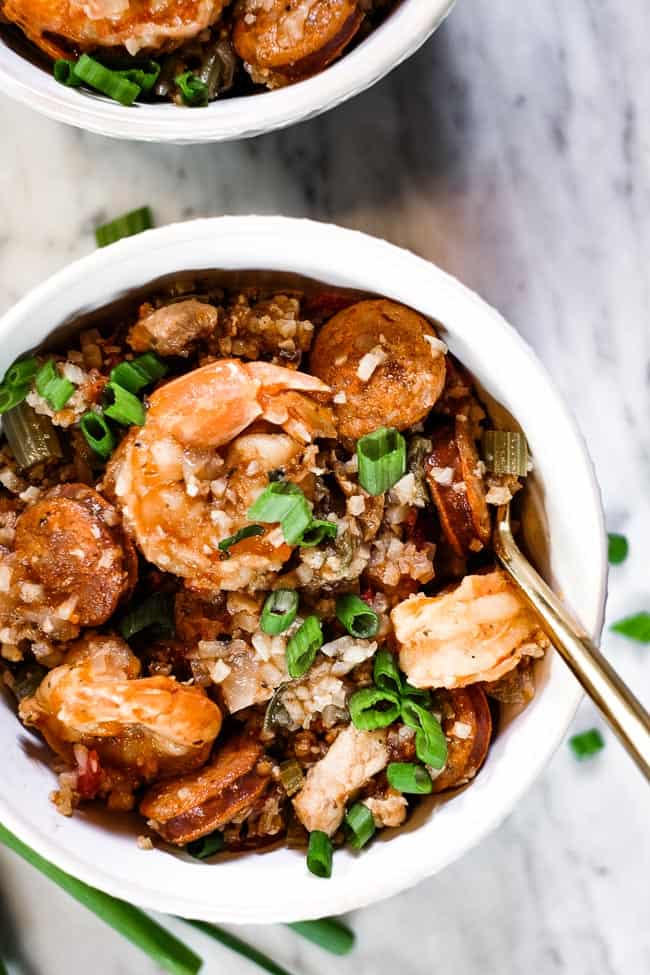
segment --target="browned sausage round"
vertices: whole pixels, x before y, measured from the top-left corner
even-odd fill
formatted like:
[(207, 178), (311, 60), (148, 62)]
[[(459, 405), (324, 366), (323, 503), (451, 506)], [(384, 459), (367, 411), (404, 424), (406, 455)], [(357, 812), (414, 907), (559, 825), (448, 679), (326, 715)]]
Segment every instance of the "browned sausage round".
[(486, 758), (492, 734), (492, 723), (489, 705), (484, 691), (478, 687), (471, 685), (466, 687), (445, 692), (445, 701), (450, 711), (443, 719), (442, 726), (447, 738), (448, 750), (448, 759), (445, 768), (433, 781), (433, 792), (440, 792), (456, 787), (474, 778)]
[(316, 74), (338, 57), (356, 34), (365, 18), (359, 0), (264, 0), (240, 0), (235, 12), (233, 40), (236, 51), (245, 63), (255, 82), (275, 87)]
[(97, 626), (108, 620), (121, 600), (135, 585), (137, 570), (137, 558), (132, 544), (122, 530), (120, 517), (115, 508), (93, 489), (83, 484), (66, 484), (55, 488), (20, 515), (16, 528), (16, 556), (28, 575), (43, 586), (49, 599), (63, 601), (72, 596), (78, 597), (73, 612), (73, 621), (80, 626)]
[(482, 478), (480, 474), (480, 461), (467, 418), (463, 415), (458, 415), (452, 420), (444, 422), (437, 426), (432, 435), (432, 451), (425, 464), (425, 473), (430, 490), (439, 515), (444, 534), (456, 554), (462, 557), (479, 551), (490, 541), (491, 523)]
[(446, 366), (443, 351), (437, 345), (436, 332), (423, 317), (410, 309), (386, 299), (359, 302), (335, 315), (318, 333), (311, 352), (311, 371), (331, 387), (340, 435), (347, 439), (356, 439), (380, 427), (386, 426), (404, 429), (418, 422), (428, 414), (440, 394), (444, 384)]
[(182, 845), (220, 828), (252, 806), (269, 784), (270, 775), (261, 775), (255, 770), (262, 753), (262, 746), (252, 738), (242, 735), (229, 741), (218, 750), (212, 762), (201, 770), (155, 785), (144, 795), (139, 811), (150, 820), (150, 824), (170, 843)]

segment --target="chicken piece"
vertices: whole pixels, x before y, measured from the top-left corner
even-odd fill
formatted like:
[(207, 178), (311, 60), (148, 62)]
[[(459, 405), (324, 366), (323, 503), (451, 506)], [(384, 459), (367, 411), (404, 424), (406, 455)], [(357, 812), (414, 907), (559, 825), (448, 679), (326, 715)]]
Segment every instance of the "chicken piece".
[(460, 687), (482, 681), (493, 681), (514, 668), (524, 656), (541, 656), (550, 644), (535, 615), (504, 571), (495, 570), (487, 574), (466, 576), (458, 586), (451, 591), (437, 596), (415, 595), (397, 605), (392, 611), (391, 617), (400, 649), (400, 665), (410, 683), (419, 688)]
[(149, 823), (167, 842), (182, 845), (223, 827), (235, 817), (240, 818), (254, 805), (271, 781), (270, 772), (262, 775), (255, 769), (262, 754), (262, 745), (245, 735), (240, 735), (223, 745), (217, 752), (210, 764), (199, 771), (154, 786), (145, 795), (140, 805), (140, 812), (149, 819)]
[(489, 705), (484, 691), (476, 685), (445, 692), (442, 725), (447, 741), (447, 762), (444, 768), (433, 780), (433, 791), (437, 793), (460, 786), (473, 778), (481, 767), (487, 755), (492, 735), (492, 721)]
[(358, 0), (240, 0), (235, 9), (233, 37), (235, 49), (255, 82), (275, 88), (316, 74), (337, 58), (354, 37), (364, 20), (362, 5)]
[(432, 450), (425, 464), (425, 475), (434, 502), (437, 508), (444, 534), (456, 555), (463, 557), (481, 551), (489, 541), (491, 534), (491, 523), (481, 471), (480, 459), (471, 433), (469, 419), (460, 413), (454, 420), (440, 424), (431, 436)]
[(145, 312), (131, 328), (127, 336), (127, 342), (135, 352), (152, 351), (162, 356), (172, 356), (189, 357), (198, 341), (209, 338), (217, 325), (218, 313), (216, 307), (194, 299), (189, 299), (164, 306), (154, 311), (150, 310), (150, 306), (143, 306)]
[(304, 786), (292, 801), (297, 816), (308, 831), (321, 830), (330, 836), (334, 834), (342, 822), (346, 804), (354, 795), (388, 764), (389, 756), (386, 740), (387, 734), (385, 728), (370, 732), (356, 729), (353, 725), (348, 725), (338, 736), (323, 759), (309, 770)]
[(422, 420), (432, 408), (443, 388), (445, 377), (445, 346), (437, 339), (435, 331), (426, 319), (410, 309), (386, 299), (359, 302), (335, 315), (318, 333), (311, 352), (311, 371), (331, 387), (340, 436), (348, 440), (355, 440), (381, 427), (395, 427), (402, 430)]
[(108, 620), (135, 585), (137, 574), (137, 557), (132, 543), (123, 531), (120, 517), (115, 508), (93, 489), (82, 484), (65, 484), (54, 488), (44, 497), (25, 510), (17, 521), (15, 545), (16, 562), (28, 579), (44, 588), (43, 601), (54, 605), (70, 600), (69, 622), (82, 627), (101, 625)]
[(405, 797), (391, 789), (388, 795), (379, 797), (372, 797), (362, 800), (372, 814), (376, 828), (396, 828), (403, 824), (407, 816), (408, 810), (408, 803)]

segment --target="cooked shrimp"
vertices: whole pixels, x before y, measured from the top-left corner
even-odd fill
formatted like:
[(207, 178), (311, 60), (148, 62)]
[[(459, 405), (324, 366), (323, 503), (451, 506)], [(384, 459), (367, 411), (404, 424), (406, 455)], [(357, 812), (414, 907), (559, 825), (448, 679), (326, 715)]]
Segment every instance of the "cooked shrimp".
[(81, 744), (96, 751), (103, 766), (131, 770), (143, 781), (193, 769), (205, 763), (221, 725), (221, 711), (200, 688), (184, 686), (171, 677), (139, 678), (140, 662), (124, 641), (116, 637), (91, 634), (72, 646), (63, 664), (48, 673), (34, 694), (20, 702), (20, 716), (24, 722), (39, 729), (52, 749), (70, 762), (75, 744)]
[(255, 82), (276, 87), (316, 74), (337, 58), (354, 37), (364, 20), (363, 5), (359, 0), (240, 0), (235, 9), (233, 37), (235, 48)]
[(381, 299), (359, 302), (338, 313), (319, 331), (311, 351), (311, 371), (331, 387), (341, 437), (354, 440), (384, 425), (404, 429), (422, 420), (436, 402), (444, 386), (446, 366), (445, 347), (430, 324), (419, 314), (395, 302)]
[(218, 318), (217, 309), (212, 305), (193, 299), (188, 299), (153, 310), (148, 306), (142, 306), (141, 316), (128, 333), (127, 342), (135, 352), (155, 351), (162, 356), (175, 356), (186, 357), (190, 355), (197, 341), (208, 338), (214, 331)]
[(410, 682), (418, 688), (459, 687), (481, 681), (494, 681), (515, 667), (523, 656), (542, 656), (549, 643), (534, 615), (504, 571), (496, 570), (488, 574), (466, 576), (453, 591), (438, 596), (414, 595), (393, 608), (391, 616), (400, 649), (400, 665)]
[(385, 728), (370, 732), (359, 730), (349, 724), (338, 736), (323, 759), (309, 770), (304, 786), (293, 800), (295, 812), (308, 831), (321, 830), (331, 836), (339, 827), (343, 818), (347, 801), (357, 793), (369, 780), (386, 766), (389, 760)]
[(125, 47), (132, 56), (142, 49), (155, 50), (170, 50), (196, 35), (218, 20), (228, 0), (87, 0), (5, 0), (1, 10), (6, 19), (17, 24), (30, 39), (53, 58), (69, 56), (71, 52), (88, 51), (98, 48)]
[[(238, 360), (218, 360), (179, 378), (153, 392), (145, 424), (126, 438), (109, 467), (107, 481), (146, 560), (182, 578), (191, 589), (226, 589), (263, 588), (289, 557), (292, 550), (273, 526), (266, 526), (262, 534), (243, 539), (231, 547), (225, 559), (218, 543), (249, 524), (246, 511), (267, 485), (269, 471), (281, 469), (287, 479), (306, 486), (311, 482), (315, 448), (309, 445), (315, 437), (334, 437), (335, 431), (329, 408), (312, 397), (326, 398), (329, 387), (312, 376), (262, 362), (244, 363)], [(246, 433), (242, 432), (257, 420), (267, 422)]]

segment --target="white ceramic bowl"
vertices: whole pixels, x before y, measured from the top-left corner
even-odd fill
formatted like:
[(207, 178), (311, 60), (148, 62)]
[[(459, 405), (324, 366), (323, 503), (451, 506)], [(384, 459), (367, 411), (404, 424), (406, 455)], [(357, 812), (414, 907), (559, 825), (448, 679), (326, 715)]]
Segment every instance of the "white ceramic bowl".
[(205, 109), (182, 109), (172, 104), (137, 104), (128, 108), (84, 90), (65, 87), (57, 83), (51, 75), (16, 53), (0, 40), (0, 90), (50, 117), (98, 134), (126, 139), (183, 144), (228, 141), (257, 135), (303, 121), (335, 106), (372, 85), (419, 48), (441, 23), (456, 0), (404, 0), (397, 10), (361, 44), (317, 76), (285, 88), (261, 94), (214, 101)]
[[(550, 535), (550, 564), (553, 580), (595, 638), (600, 633), (606, 589), (606, 547), (600, 496), (586, 448), (570, 414), (539, 361), (514, 330), (480, 298), (432, 264), (384, 242), (352, 231), (308, 221), (265, 217), (226, 217), (174, 225), (148, 232), (91, 254), (42, 283), (0, 320), (0, 373), (18, 354), (44, 340), (54, 327), (83, 311), (102, 306), (124, 292), (170, 272), (189, 269), (266, 269), (296, 272), (335, 285), (380, 293), (410, 305), (441, 323), (444, 339), (490, 394), (517, 417), (527, 435), (534, 456), (536, 484), (543, 494)], [(504, 729), (494, 743), (485, 766), (472, 786), (430, 814), (419, 814), (420, 825), (375, 843), (360, 856), (337, 851), (333, 876), (328, 882), (309, 875), (301, 852), (282, 849), (263, 856), (251, 855), (212, 866), (183, 860), (161, 851), (142, 852), (134, 841), (134, 832), (117, 815), (113, 831), (103, 829), (81, 813), (65, 820), (46, 799), (55, 782), (49, 768), (26, 746), (30, 739), (7, 704), (0, 700), (0, 739), (4, 743), (0, 786), (0, 820), (44, 856), (89, 883), (145, 907), (190, 917), (230, 922), (273, 922), (319, 917), (360, 907), (409, 887), (459, 857), (504, 819), (549, 759), (565, 733), (580, 698), (579, 688), (557, 655), (550, 654), (543, 685), (531, 705)]]

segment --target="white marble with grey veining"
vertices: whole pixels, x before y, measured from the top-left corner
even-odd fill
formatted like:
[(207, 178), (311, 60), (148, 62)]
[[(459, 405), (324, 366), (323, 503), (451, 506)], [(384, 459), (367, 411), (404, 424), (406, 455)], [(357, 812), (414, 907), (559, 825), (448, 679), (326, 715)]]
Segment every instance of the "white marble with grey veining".
[[(227, 212), (277, 212), (332, 220), (387, 237), (441, 263), (496, 305), (535, 347), (568, 398), (587, 436), (602, 484), (610, 527), (630, 535), (631, 557), (611, 574), (608, 620), (650, 605), (650, 235), (650, 7), (647, 0), (518, 0), (461, 0), (449, 21), (418, 55), (376, 88), (329, 115), (287, 132), (236, 145), (176, 149), (114, 142), (61, 127), (0, 98), (0, 312), (50, 272), (93, 248), (92, 227), (102, 219), (150, 201), (160, 222)], [(339, 975), (422, 975), (442, 971), (470, 975), (646, 975), (650, 970), (650, 793), (609, 734), (605, 752), (589, 764), (577, 765), (565, 745), (504, 826), (475, 851), (419, 888), (350, 918), (360, 939), (354, 956), (336, 963), (282, 928), (245, 930), (247, 935), (298, 975), (336, 970)], [(140, 954), (7, 854), (0, 852), (0, 941), (22, 975), (154, 975), (155, 968)], [(604, 646), (626, 678), (650, 704), (650, 650), (606, 634)], [(192, 939), (206, 956), (206, 973), (247, 973), (253, 968), (197, 936)], [(574, 728), (601, 725), (592, 707), (583, 703)]]

